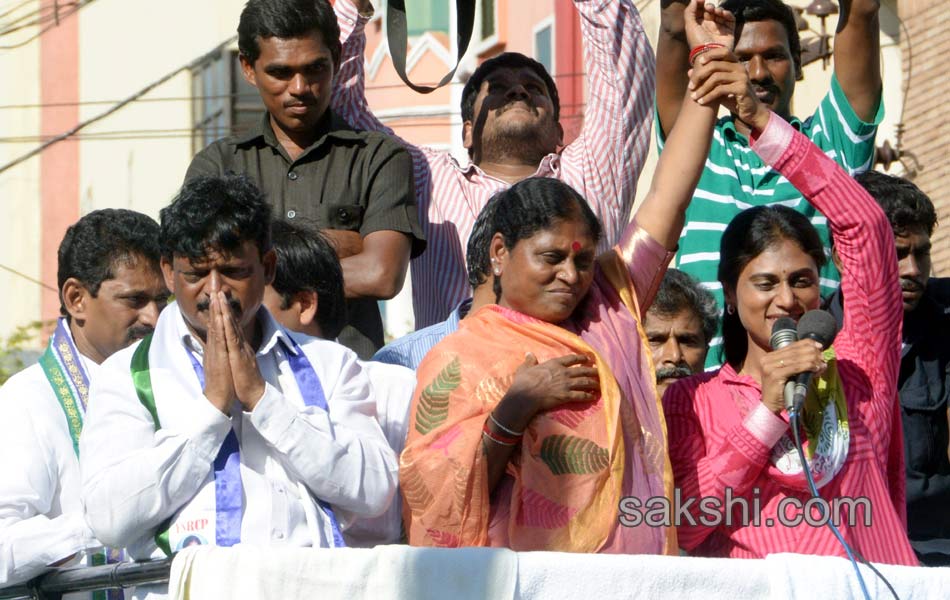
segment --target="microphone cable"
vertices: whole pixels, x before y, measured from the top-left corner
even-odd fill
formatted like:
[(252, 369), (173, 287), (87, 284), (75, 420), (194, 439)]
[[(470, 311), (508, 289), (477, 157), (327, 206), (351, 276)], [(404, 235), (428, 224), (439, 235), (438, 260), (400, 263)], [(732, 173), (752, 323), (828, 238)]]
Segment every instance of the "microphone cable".
[[(871, 600), (865, 581), (855, 558), (856, 553), (861, 562), (870, 568), (883, 582), (895, 600), (901, 600), (887, 578), (858, 552), (850, 547), (834, 523), (831, 514), (831, 504), (827, 503), (825, 507), (825, 522), (845, 551), (856, 573), (861, 590), (866, 600)], [(814, 482), (811, 471), (806, 459), (799, 433), (799, 419), (798, 410), (792, 410), (789, 415), (793, 441), (800, 459), (809, 489), (814, 499), (825, 501), (820, 495)]]

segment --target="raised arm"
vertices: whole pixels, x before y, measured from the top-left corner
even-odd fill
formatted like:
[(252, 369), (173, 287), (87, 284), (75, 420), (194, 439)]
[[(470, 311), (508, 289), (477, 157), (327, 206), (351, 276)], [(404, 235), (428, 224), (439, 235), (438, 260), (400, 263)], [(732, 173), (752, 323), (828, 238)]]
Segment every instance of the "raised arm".
[(366, 41), (364, 27), (372, 16), (373, 10), (369, 0), (338, 0), (333, 4), (340, 28), (342, 49), (339, 68), (335, 78), (334, 89), (331, 98), (331, 109), (343, 117), (355, 128), (382, 132), (392, 135), (393, 131), (376, 118), (368, 106), (365, 95), (365, 83), (364, 56)]
[(564, 179), (584, 195), (604, 225), (605, 239), (602, 248), (609, 247), (616, 243), (629, 219), (635, 197), (636, 185), (649, 149), (655, 81), (655, 60), (638, 11), (631, 0), (604, 1), (574, 0), (580, 17), (589, 94), (584, 113), (584, 123), (580, 136), (563, 150), (562, 161)]
[(755, 136), (752, 147), (764, 160), (788, 179), (814, 207), (827, 217), (841, 265), (841, 288), (845, 299), (843, 328), (834, 342), (837, 353), (860, 366), (874, 387), (876, 417), (883, 427), (890, 421), (892, 405), (895, 401), (901, 343), (900, 336), (903, 313), (892, 228), (882, 210), (860, 185), (807, 138), (782, 119), (770, 113), (767, 124), (756, 128), (762, 132)]
[(834, 70), (839, 83), (856, 115), (863, 121), (869, 122), (874, 119), (881, 96), (882, 88), (880, 50), (879, 0), (840, 0), (840, 14), (834, 44)]
[(661, 0), (660, 26), (657, 44), (656, 108), (658, 119), (656, 125), (665, 140), (675, 124), (689, 80), (687, 72), (689, 68), (688, 57), (690, 49), (686, 39), (684, 24), (684, 9), (689, 2), (685, 0)]
[(667, 249), (675, 250), (684, 224), (686, 211), (705, 163), (712, 137), (712, 132), (720, 102), (740, 102), (750, 93), (747, 77), (731, 51), (734, 20), (729, 12), (704, 6), (701, 0), (695, 0), (685, 9), (686, 33), (691, 46), (709, 43), (719, 43), (725, 47), (711, 49), (698, 57), (695, 68), (689, 72), (692, 76), (688, 92), (680, 97), (681, 106), (676, 127), (672, 128), (651, 183), (650, 191), (636, 214), (636, 223)]

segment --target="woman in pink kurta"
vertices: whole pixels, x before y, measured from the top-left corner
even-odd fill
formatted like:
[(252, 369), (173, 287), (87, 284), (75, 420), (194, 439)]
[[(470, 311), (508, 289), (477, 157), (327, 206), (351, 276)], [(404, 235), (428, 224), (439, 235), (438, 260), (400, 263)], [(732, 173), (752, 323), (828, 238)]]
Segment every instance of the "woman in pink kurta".
[[(783, 381), (801, 370), (814, 370), (823, 383), (837, 375), (839, 382), (836, 408), (825, 402), (823, 409), (835, 408), (835, 416), (819, 423), (827, 435), (810, 440), (817, 455), (808, 460), (823, 498), (867, 498), (863, 508), (854, 510), (858, 523), (849, 523), (846, 509), (832, 510), (842, 516), (839, 528), (846, 541), (870, 562), (917, 565), (905, 531), (903, 455), (896, 386), (899, 361), (902, 306), (893, 236), (885, 215), (870, 196), (817, 147), (784, 120), (758, 107), (746, 107), (749, 120), (760, 124), (751, 147), (786, 178), (828, 219), (840, 263), (845, 308), (844, 325), (833, 343), (834, 359), (804, 341), (772, 353), (768, 346), (769, 325), (779, 316), (800, 317), (804, 310), (817, 308), (817, 268), (822, 258), (804, 226), (780, 207), (756, 207), (738, 216), (723, 237), (720, 274), (727, 300), (724, 333), (727, 363), (717, 372), (699, 375), (673, 384), (663, 398), (672, 467), (682, 503), (695, 498), (678, 526), (679, 545), (692, 555), (758, 558), (777, 552), (844, 556), (845, 552), (826, 525), (788, 524), (804, 514), (800, 508), (810, 499), (800, 461), (790, 450), (788, 417), (780, 406)], [(736, 253), (758, 235), (771, 236), (766, 248), (754, 257)], [(743, 499), (749, 505), (747, 519), (739, 502), (728, 506), (728, 497)], [(814, 266), (798, 273), (795, 259)], [(780, 509), (792, 521), (780, 522)]]

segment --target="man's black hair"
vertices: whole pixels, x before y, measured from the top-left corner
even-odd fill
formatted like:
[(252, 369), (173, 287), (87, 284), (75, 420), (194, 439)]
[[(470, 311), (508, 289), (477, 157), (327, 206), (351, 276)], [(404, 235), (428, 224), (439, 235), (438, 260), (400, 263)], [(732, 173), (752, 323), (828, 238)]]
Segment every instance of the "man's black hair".
[(694, 279), (684, 272), (670, 267), (663, 278), (648, 312), (664, 317), (674, 317), (684, 310), (688, 310), (697, 316), (701, 322), (705, 343), (707, 347), (716, 332), (719, 319), (718, 307), (715, 297)]
[(544, 66), (536, 60), (516, 52), (505, 52), (487, 60), (477, 67), (466, 83), (462, 91), (461, 108), (461, 116), (463, 121), (473, 121), (475, 117), (474, 112), (475, 101), (483, 81), (493, 72), (499, 69), (520, 69), (526, 67), (534, 71), (544, 82), (552, 102), (554, 111), (553, 116), (554, 120), (558, 121), (560, 108), (558, 91), (554, 81)]
[(467, 244), (466, 257), (469, 282), (473, 289), (487, 281), (491, 272), (490, 249), (490, 243), (494, 233), (493, 226), (494, 215), (499, 201), (500, 194), (494, 194), (480, 212), (475, 222)]
[(801, 55), (801, 45), (796, 21), (793, 9), (780, 0), (725, 0), (720, 7), (729, 11), (735, 16), (736, 23), (735, 27), (736, 43), (740, 37), (746, 22), (759, 22), (769, 20), (777, 21), (783, 25), (787, 33), (789, 47), (795, 67), (795, 71), (798, 76), (802, 74)]
[(238, 47), (241, 54), (252, 66), (260, 56), (259, 39), (272, 37), (285, 39), (303, 37), (315, 31), (319, 32), (324, 43), (330, 51), (335, 69), (339, 68), (341, 52), (340, 31), (336, 15), (327, 0), (249, 0), (242, 11), (238, 27)]
[(937, 223), (937, 215), (933, 204), (927, 195), (913, 183), (906, 179), (874, 171), (869, 171), (855, 176), (856, 181), (874, 198), (884, 211), (895, 233), (905, 234), (914, 230), (925, 230), (928, 236), (932, 235)]
[(186, 181), (170, 205), (160, 211), (161, 232), (160, 237), (161, 250), (164, 258), (170, 262), (177, 255), (192, 260), (205, 259), (211, 250), (226, 253), (236, 250), (246, 241), (253, 241), (261, 256), (270, 249), (271, 209), (260, 190), (248, 176), (230, 174), (222, 177), (214, 176), (202, 176)]
[(318, 297), (316, 320), (323, 336), (328, 339), (336, 339), (346, 324), (346, 308), (342, 269), (337, 254), (325, 237), (316, 230), (299, 223), (278, 219), (272, 224), (272, 245), (277, 257), (276, 272), (272, 287), (281, 297), (281, 309), (288, 309), (295, 293), (314, 291)]
[(123, 209), (101, 209), (89, 213), (68, 228), (58, 250), (57, 286), (60, 294), (60, 311), (63, 316), (68, 316), (62, 297), (62, 288), (67, 279), (74, 278), (86, 288), (92, 296), (96, 297), (102, 283), (115, 277), (115, 268), (120, 265), (133, 266), (144, 259), (158, 272), (160, 255), (159, 226), (152, 218), (134, 211)]

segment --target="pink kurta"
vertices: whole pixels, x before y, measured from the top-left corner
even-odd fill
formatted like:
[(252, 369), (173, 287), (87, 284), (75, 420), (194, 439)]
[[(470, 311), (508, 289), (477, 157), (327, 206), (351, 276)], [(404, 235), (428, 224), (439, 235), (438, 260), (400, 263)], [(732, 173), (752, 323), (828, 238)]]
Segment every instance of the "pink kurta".
[[(828, 220), (842, 265), (842, 288), (845, 301), (844, 326), (833, 343), (848, 410), (850, 445), (846, 462), (834, 478), (818, 491), (824, 499), (866, 497), (870, 502), (870, 525), (849, 526), (846, 518), (839, 528), (848, 543), (870, 561), (894, 564), (918, 564), (906, 536), (904, 496), (903, 445), (896, 385), (899, 364), (900, 332), (903, 312), (893, 235), (887, 219), (873, 199), (826, 155), (783, 120), (773, 115), (765, 131), (754, 142), (753, 149), (793, 184)], [(792, 496), (804, 505), (810, 494), (781, 485), (768, 474), (771, 448), (788, 429), (787, 416), (774, 414), (761, 403), (761, 386), (748, 376), (739, 376), (728, 363), (718, 372), (695, 376), (671, 385), (662, 399), (668, 426), (670, 456), (681, 499), (697, 498), (689, 512), (697, 521), (680, 523), (678, 534), (681, 547), (695, 555), (758, 558), (778, 552), (844, 556), (844, 551), (827, 526), (785, 525), (778, 522), (779, 502)], [(732, 509), (733, 522), (709, 526), (699, 522), (699, 499), (712, 496), (724, 501), (728, 487), (733, 497), (759, 500), (758, 523), (742, 523), (742, 509)], [(800, 510), (785, 509), (786, 516), (794, 517)]]

